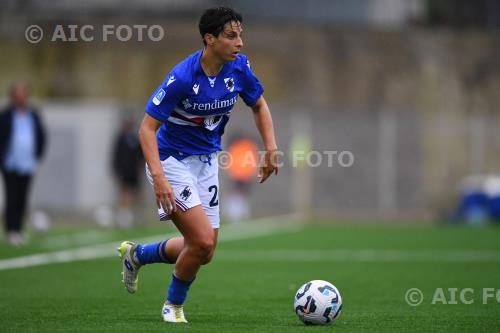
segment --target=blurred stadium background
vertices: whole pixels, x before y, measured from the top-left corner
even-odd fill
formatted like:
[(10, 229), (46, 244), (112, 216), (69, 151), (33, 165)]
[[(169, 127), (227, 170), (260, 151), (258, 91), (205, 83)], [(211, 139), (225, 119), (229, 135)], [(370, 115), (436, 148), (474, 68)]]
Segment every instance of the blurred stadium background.
[[(500, 28), (500, 6), (498, 1), (392, 0), (312, 1), (242, 1), (223, 2), (245, 13), (245, 52), (249, 55), (255, 71), (264, 84), (274, 117), (279, 146), (285, 153), (285, 165), (279, 177), (252, 191), (251, 202), (253, 216), (290, 213), (319, 217), (431, 218), (453, 209), (461, 180), (468, 175), (497, 173), (500, 169), (498, 132), (500, 99), (497, 92), (500, 76), (498, 33)], [(201, 9), (222, 2), (197, 0), (183, 1), (67, 1), (7, 0), (0, 3), (1, 91), (6, 92), (11, 81), (22, 79), (31, 84), (35, 102), (43, 111), (50, 134), (49, 150), (36, 181), (31, 206), (57, 216), (61, 214), (88, 216), (98, 207), (114, 205), (115, 196), (109, 165), (112, 140), (125, 113), (134, 113), (139, 120), (149, 96), (175, 63), (201, 46), (196, 25)], [(157, 24), (164, 28), (165, 38), (159, 42), (117, 41), (50, 41), (51, 31), (60, 25)], [(310, 171), (291, 167), (291, 148), (297, 136), (307, 139), (314, 151), (351, 151), (355, 159), (353, 166), (345, 168), (336, 163), (331, 168), (324, 163)], [(233, 115), (226, 139), (236, 134), (257, 135), (248, 112), (240, 102)], [(25, 41), (25, 28), (33, 23), (41, 26), (46, 34), (38, 45)], [(154, 207), (153, 197), (148, 197), (145, 205)], [(302, 196), (298, 188), (305, 190), (310, 196)]]
[[(6, 93), (12, 81), (22, 79), (31, 83), (35, 104), (43, 110), (50, 136), (48, 152), (35, 183), (31, 207), (46, 211), (52, 216), (91, 216), (97, 207), (112, 206), (116, 197), (109, 166), (112, 141), (125, 114), (132, 113), (139, 119), (149, 96), (176, 62), (202, 46), (197, 30), (197, 20), (203, 7), (228, 3), (244, 13), (245, 28), (244, 51), (251, 59), (255, 72), (264, 84), (274, 117), (279, 146), (285, 153), (285, 165), (280, 176), (252, 191), (251, 202), (253, 216), (295, 213), (312, 217), (389, 218), (431, 219), (453, 211), (461, 181), (469, 175), (494, 174), (500, 170), (498, 128), (500, 121), (498, 113), (500, 73), (498, 34), (500, 30), (500, 3), (493, 0), (467, 1), (426, 0), (280, 1), (235, 1), (225, 2), (194, 0), (184, 1), (151, 0), (138, 2), (111, 0), (59, 1), (5, 0), (0, 3), (0, 91)], [(51, 32), (60, 25), (157, 24), (164, 28), (165, 38), (159, 42), (117, 41), (50, 41)], [(351, 151), (356, 162), (350, 167), (320, 165), (308, 170), (290, 167), (294, 141), (306, 141), (306, 148), (317, 151)], [(226, 139), (237, 134), (257, 135), (249, 111), (239, 102), (233, 114)], [(38, 45), (25, 41), (25, 28), (33, 23), (41, 26), (46, 34)], [(149, 188), (145, 186), (148, 196), (144, 206), (155, 207)]]

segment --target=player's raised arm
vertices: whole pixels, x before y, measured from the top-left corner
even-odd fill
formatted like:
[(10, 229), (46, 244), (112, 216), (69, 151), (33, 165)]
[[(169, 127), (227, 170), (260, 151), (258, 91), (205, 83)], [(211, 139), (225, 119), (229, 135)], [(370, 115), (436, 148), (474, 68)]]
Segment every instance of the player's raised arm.
[(263, 96), (261, 95), (255, 104), (251, 107), (256, 125), (262, 138), (265, 150), (266, 150), (264, 158), (260, 167), (259, 173), (260, 183), (264, 182), (273, 172), (277, 175), (278, 171), (278, 150), (276, 142), (272, 118), (269, 108)]

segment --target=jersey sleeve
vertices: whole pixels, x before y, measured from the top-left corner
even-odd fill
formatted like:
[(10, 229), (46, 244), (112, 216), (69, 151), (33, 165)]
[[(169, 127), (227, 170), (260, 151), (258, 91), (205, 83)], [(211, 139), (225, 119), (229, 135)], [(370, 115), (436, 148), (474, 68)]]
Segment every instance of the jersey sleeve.
[(254, 106), (264, 91), (263, 87), (261, 83), (252, 71), (249, 60), (246, 57), (241, 60), (243, 61), (242, 68), (242, 88), (239, 94), (242, 98), (247, 106), (251, 107)]
[(167, 79), (161, 84), (150, 98), (146, 107), (146, 113), (159, 121), (164, 122), (166, 121), (177, 104), (184, 96), (184, 85), (182, 81), (176, 77), (176, 76), (173, 72), (167, 76)]

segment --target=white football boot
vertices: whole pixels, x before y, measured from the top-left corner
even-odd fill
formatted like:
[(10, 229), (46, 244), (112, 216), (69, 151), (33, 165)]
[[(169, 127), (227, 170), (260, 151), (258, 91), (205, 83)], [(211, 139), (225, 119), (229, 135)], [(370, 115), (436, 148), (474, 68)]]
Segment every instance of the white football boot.
[(119, 253), (122, 260), (123, 265), (122, 270), (122, 282), (124, 283), (125, 287), (129, 293), (134, 293), (137, 291), (138, 283), (138, 273), (141, 266), (134, 261), (133, 258), (136, 248), (136, 243), (128, 241), (124, 241), (117, 249)]
[(165, 302), (162, 309), (162, 314), (163, 320), (166, 322), (177, 323), (187, 323), (187, 319), (186, 321), (184, 314), (183, 307), (182, 305), (176, 305)]

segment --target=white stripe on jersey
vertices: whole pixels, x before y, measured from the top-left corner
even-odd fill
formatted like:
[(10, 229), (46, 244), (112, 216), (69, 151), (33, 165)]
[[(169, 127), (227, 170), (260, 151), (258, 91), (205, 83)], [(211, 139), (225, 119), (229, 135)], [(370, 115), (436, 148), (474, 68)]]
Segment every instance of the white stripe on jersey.
[(202, 116), (193, 115), (183, 110), (178, 107), (175, 107), (173, 111), (185, 117), (190, 119), (195, 118), (205, 118)]
[(198, 126), (201, 126), (198, 124), (194, 123), (184, 120), (170, 116), (167, 120), (170, 122), (180, 125)]

